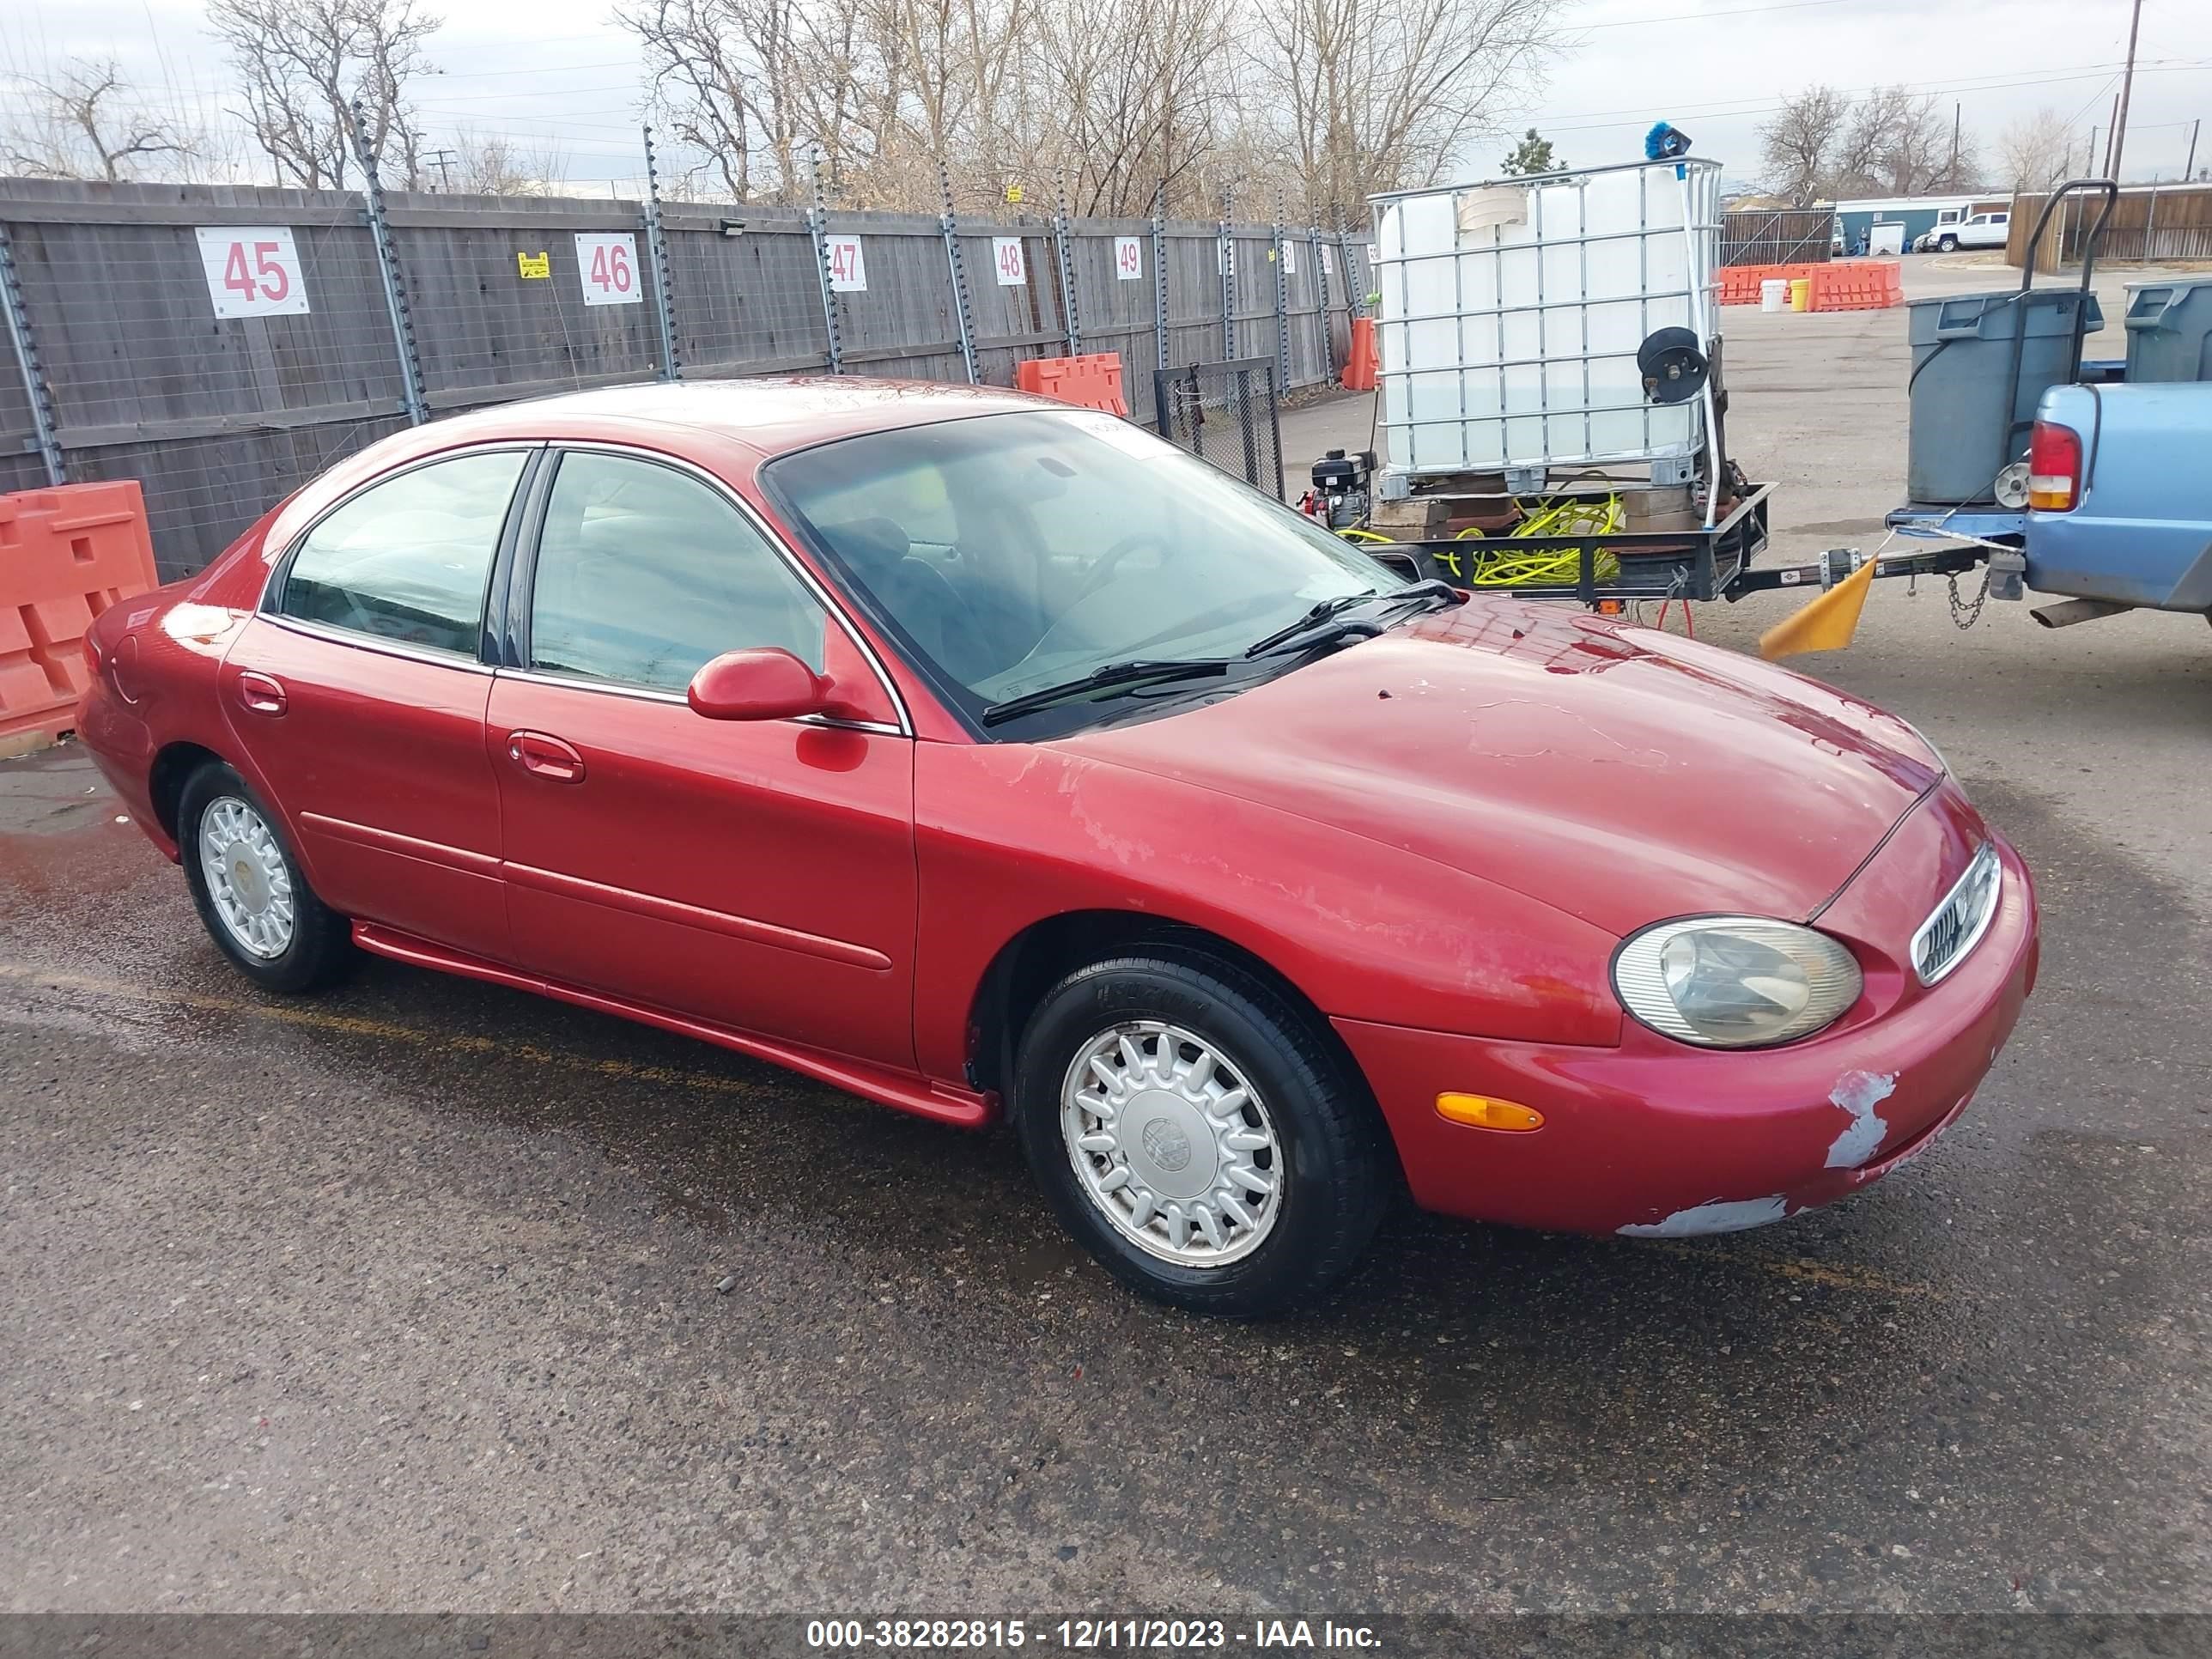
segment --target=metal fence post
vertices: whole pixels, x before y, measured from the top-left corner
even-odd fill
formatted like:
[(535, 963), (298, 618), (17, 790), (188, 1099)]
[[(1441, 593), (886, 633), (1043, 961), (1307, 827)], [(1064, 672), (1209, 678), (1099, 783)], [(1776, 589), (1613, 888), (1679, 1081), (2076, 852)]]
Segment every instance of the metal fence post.
[(815, 252), (820, 294), (825, 320), (825, 360), (830, 374), (842, 374), (842, 339), (832, 282), (830, 258), (826, 236), (826, 208), (820, 183), (819, 158), (815, 156), (812, 167), (812, 198), (805, 217)]
[(1218, 226), (1218, 250), (1223, 318), (1224, 361), (1235, 361), (1237, 357), (1235, 312), (1236, 284), (1234, 247), (1231, 227), (1233, 210), (1233, 189), (1224, 187), (1222, 216)]
[(940, 219), (958, 328), (960, 346), (969, 384), (979, 383), (969, 296), (960, 246), (948, 167), (940, 157), (939, 168), (944, 210)]
[(1070, 245), (1064, 173), (1059, 182), (1052, 227), (1061, 290), (1064, 330), (1071, 356), (1082, 355), (1081, 336), (1074, 272)]
[(1338, 371), (1334, 352), (1333, 331), (1329, 318), (1330, 278), (1323, 252), (1322, 234), (1317, 223), (1309, 222), (1307, 239), (1316, 284), (1316, 308), (1319, 332), (1319, 359), (1323, 382), (1335, 380)]
[(381, 282), (402, 374), (403, 395), (410, 424), (423, 424), (428, 417), (424, 385), (402, 269), (386, 216), (376, 155), (368, 143), (362, 104), (357, 99), (350, 107), (352, 133), (356, 155), (364, 174), (365, 219), (375, 245)]
[(1279, 391), (1286, 390), (1290, 383), (1290, 349), (1288, 310), (1288, 277), (1283, 221), (1284, 205), (1279, 192), (1276, 214), (1271, 227), (1273, 262), (1274, 269), (1274, 279)]
[(646, 163), (647, 196), (644, 209), (648, 249), (654, 268), (653, 295), (657, 325), (662, 352), (663, 379), (672, 381), (681, 380), (682, 375), (673, 320), (673, 295), (667, 244), (660, 216), (656, 161), (649, 124), (641, 128)]
[(1169, 278), (1165, 258), (1164, 185), (1155, 191), (1150, 232), (1155, 286), (1155, 328), (1158, 369), (1169, 368)]
[(1335, 238), (1343, 267), (1346, 286), (1346, 304), (1347, 325), (1364, 311), (1364, 291), (1352, 251), (1352, 244), (1345, 227), (1340, 208), (1333, 205), (1332, 212), (1335, 230)]
[(18, 362), (33, 427), (34, 440), (50, 484), (59, 485), (67, 482), (62, 452), (58, 444), (51, 393), (38, 356), (9, 230), (4, 223), (0, 223), (0, 310), (4, 310), (8, 330)]

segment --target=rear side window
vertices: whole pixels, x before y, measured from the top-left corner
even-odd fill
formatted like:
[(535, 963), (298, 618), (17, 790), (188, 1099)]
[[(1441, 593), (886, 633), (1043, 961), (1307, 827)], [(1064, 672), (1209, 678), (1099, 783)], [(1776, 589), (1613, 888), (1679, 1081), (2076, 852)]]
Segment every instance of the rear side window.
[(699, 666), (724, 651), (780, 646), (820, 671), (827, 613), (761, 532), (715, 489), (673, 467), (624, 457), (580, 452), (563, 455), (548, 502), (536, 561), (530, 623), (530, 664), (535, 670), (663, 690), (683, 691)]
[(292, 557), (276, 609), (283, 615), (473, 659), (477, 656), (489, 568), (526, 454), (518, 450), (460, 456), (417, 467), (367, 489), (323, 519), (305, 538)]

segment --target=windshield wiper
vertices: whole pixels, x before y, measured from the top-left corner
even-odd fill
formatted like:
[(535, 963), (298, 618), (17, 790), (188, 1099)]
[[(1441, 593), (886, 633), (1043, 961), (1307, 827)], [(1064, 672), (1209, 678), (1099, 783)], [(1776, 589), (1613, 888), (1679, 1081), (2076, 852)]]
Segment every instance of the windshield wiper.
[[(1298, 618), (1249, 646), (1243, 653), (1249, 659), (1297, 642), (1302, 647), (1334, 637), (1354, 624), (1346, 623), (1343, 629), (1327, 626), (1340, 622), (1352, 610), (1376, 601), (1387, 605), (1411, 599), (1437, 599), (1455, 602), (1458, 592), (1445, 581), (1431, 579), (1381, 593), (1371, 589), (1357, 594), (1338, 596), (1318, 603)], [(1380, 625), (1364, 620), (1355, 626), (1379, 633)]]
[(981, 724), (991, 726), (1097, 690), (1146, 684), (1224, 675), (1230, 662), (1218, 659), (1130, 660), (1109, 664), (1075, 679), (1036, 690), (987, 707), (981, 714)]

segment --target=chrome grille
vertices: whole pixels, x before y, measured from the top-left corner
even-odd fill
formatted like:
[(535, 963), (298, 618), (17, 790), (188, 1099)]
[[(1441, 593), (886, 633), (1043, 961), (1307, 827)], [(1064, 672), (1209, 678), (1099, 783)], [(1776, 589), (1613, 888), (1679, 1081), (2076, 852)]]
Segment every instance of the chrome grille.
[(1966, 957), (1983, 934), (1995, 913), (2001, 884), (2001, 865), (1992, 843), (1984, 842), (1962, 876), (1917, 932), (1911, 942), (1911, 955), (1918, 978), (1924, 986), (1940, 981)]

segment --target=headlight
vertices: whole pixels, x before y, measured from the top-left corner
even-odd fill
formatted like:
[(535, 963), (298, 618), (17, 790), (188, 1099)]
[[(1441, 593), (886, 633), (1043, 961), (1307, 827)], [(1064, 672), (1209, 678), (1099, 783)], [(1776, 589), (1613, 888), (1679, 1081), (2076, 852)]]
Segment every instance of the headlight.
[(1856, 1000), (1863, 982), (1856, 959), (1840, 942), (1811, 929), (1781, 921), (1751, 917), (1703, 917), (1659, 923), (1632, 937), (1616, 954), (1612, 972), (1616, 992), (1630, 1014), (1661, 1034), (1703, 1047), (1740, 1048), (1771, 1046), (1802, 1038), (1830, 1024)]

